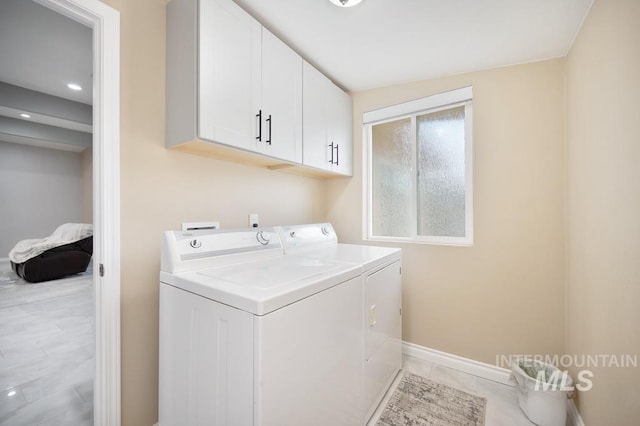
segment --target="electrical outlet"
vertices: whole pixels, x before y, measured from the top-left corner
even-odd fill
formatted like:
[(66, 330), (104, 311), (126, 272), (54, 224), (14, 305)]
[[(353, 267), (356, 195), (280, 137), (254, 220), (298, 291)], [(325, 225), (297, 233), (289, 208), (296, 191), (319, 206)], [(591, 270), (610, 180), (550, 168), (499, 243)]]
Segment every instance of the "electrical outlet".
[(259, 218), (257, 213), (250, 213), (249, 216), (249, 227), (252, 228), (258, 228), (259, 226)]

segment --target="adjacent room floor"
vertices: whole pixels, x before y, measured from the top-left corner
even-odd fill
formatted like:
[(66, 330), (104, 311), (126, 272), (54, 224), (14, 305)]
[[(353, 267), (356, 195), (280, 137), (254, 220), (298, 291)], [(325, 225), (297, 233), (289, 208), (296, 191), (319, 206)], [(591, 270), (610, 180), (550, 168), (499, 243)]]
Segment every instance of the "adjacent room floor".
[(0, 264), (0, 425), (22, 426), (60, 425), (93, 425), (93, 380), (95, 360), (94, 305), (93, 279), (90, 272), (59, 280), (33, 284), (21, 280), (10, 269), (8, 264)]
[[(453, 369), (404, 355), (403, 360), (403, 368), (377, 410), (368, 424), (370, 426), (374, 426), (404, 373), (412, 373), (429, 379), (487, 399), (485, 422), (485, 426), (535, 426), (523, 413), (519, 407), (516, 388), (479, 377)], [(570, 425), (569, 420), (566, 425)]]

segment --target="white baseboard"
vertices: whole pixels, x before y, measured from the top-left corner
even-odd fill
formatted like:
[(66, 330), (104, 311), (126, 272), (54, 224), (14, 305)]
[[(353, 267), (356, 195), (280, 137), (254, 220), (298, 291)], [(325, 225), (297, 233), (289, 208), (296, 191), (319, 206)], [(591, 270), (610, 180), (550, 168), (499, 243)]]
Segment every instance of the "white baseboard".
[[(407, 342), (403, 342), (402, 347), (403, 354), (422, 360), (444, 366), (476, 376), (510, 386), (514, 386), (514, 382), (510, 382), (510, 370), (500, 367), (425, 347)], [(572, 426), (585, 426), (583, 421), (573, 401), (568, 399), (568, 418)]]
[(503, 368), (440, 351), (407, 342), (403, 342), (403, 353), (409, 356), (451, 368), (480, 377), (510, 386), (515, 386), (509, 379), (510, 375), (510, 370)]
[[(572, 426), (585, 426), (585, 425), (575, 405), (572, 400), (568, 400), (568, 418)], [(413, 356), (406, 353), (404, 344), (413, 345), (409, 343), (403, 342), (403, 352), (408, 355)], [(152, 426), (158, 426), (158, 423), (156, 423)], [(412, 346), (417, 346), (416, 344)], [(438, 352), (440, 351), (435, 351)], [(450, 355), (453, 356), (455, 355)]]

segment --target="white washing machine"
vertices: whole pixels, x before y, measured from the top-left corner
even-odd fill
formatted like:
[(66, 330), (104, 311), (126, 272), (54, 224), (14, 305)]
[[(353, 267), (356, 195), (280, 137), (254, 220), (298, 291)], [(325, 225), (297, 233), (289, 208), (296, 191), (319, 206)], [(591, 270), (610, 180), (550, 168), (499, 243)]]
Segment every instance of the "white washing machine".
[(332, 226), (328, 223), (277, 227), (285, 247), (285, 254), (303, 256), (325, 261), (337, 261), (353, 263), (361, 266), (363, 271), (363, 328), (364, 332), (363, 353), (363, 411), (365, 421), (369, 419), (383, 398), (402, 366), (402, 310), (401, 287), (401, 249), (362, 245), (340, 244)]
[(212, 425), (263, 425), (267, 426), (304, 425), (358, 425), (363, 423), (362, 383), (363, 317), (362, 267), (358, 264), (295, 254), (285, 255), (277, 232), (272, 228), (256, 230), (189, 232), (166, 232), (163, 236), (160, 282), (159, 409), (159, 426)]

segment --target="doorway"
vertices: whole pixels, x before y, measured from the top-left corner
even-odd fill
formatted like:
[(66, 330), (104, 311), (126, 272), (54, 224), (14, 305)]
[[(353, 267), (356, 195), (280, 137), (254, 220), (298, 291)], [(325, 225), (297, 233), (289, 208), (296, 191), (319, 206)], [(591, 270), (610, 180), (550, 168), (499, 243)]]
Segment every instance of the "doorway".
[(98, 0), (34, 0), (39, 4), (92, 29), (93, 66), (93, 84), (89, 89), (93, 94), (93, 135), (92, 139), (93, 155), (91, 162), (93, 173), (92, 190), (93, 194), (92, 215), (94, 229), (93, 274), (95, 317), (95, 366), (93, 388), (93, 424), (98, 425), (118, 426), (120, 422), (120, 251), (119, 146), (119, 48), (120, 42), (119, 13)]

